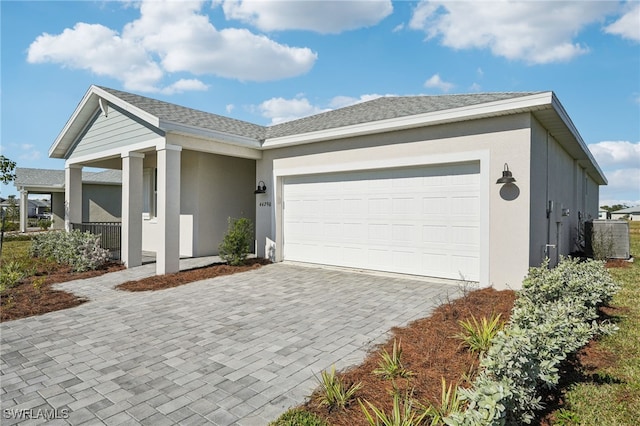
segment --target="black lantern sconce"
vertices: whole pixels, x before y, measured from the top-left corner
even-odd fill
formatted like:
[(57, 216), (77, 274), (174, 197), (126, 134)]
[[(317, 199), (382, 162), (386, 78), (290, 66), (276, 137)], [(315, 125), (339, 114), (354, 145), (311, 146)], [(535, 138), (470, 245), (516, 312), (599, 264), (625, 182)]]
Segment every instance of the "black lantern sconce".
[(504, 169), (502, 173), (502, 177), (497, 180), (495, 184), (507, 184), (516, 182), (516, 179), (512, 176), (512, 172), (510, 171), (507, 163), (504, 164)]
[(254, 192), (254, 194), (261, 194), (266, 193), (266, 189), (267, 189), (265, 184), (264, 181), (259, 181), (257, 188)]

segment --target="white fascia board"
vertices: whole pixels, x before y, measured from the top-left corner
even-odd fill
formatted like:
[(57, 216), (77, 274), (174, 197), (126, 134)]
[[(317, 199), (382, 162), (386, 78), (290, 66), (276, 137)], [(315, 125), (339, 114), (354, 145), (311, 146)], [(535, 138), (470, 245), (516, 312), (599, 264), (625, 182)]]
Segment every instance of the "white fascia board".
[(50, 148), (49, 153), (49, 158), (67, 158), (69, 154), (69, 149), (75, 145), (76, 140), (80, 134), (82, 134), (91, 118), (100, 110), (99, 99), (101, 98), (138, 117), (144, 121), (158, 128), (159, 120), (158, 118), (126, 102), (104, 90), (92, 84), (77, 107)]
[[(92, 116), (98, 108), (97, 100), (92, 98), (94, 86), (91, 86), (82, 99), (51, 146), (48, 153), (50, 158), (63, 158), (69, 147), (59, 146), (70, 137), (75, 138), (79, 132), (73, 132), (77, 134), (72, 136), (68, 134), (73, 128), (78, 128), (78, 120), (85, 119), (87, 115)], [(91, 104), (92, 99), (95, 105)], [(72, 142), (67, 145), (71, 146)]]
[(553, 92), (543, 92), (538, 94), (451, 109), (364, 123), (319, 131), (266, 139), (262, 147), (266, 149), (317, 142), (335, 139), (352, 137), (377, 133), (394, 131), (440, 124), (508, 114), (534, 110), (547, 107), (552, 103)]
[(571, 133), (588, 160), (597, 176), (591, 176), (593, 177), (602, 184), (607, 185), (608, 181), (600, 167), (591, 153), (565, 109), (554, 94), (552, 98), (552, 105), (555, 111), (564, 124)]
[(32, 193), (41, 192), (64, 192), (64, 184), (60, 184), (58, 185), (45, 185), (37, 186), (39, 185), (31, 186), (26, 186), (20, 187), (23, 189), (27, 191)]
[(158, 127), (168, 133), (174, 133), (179, 134), (217, 141), (246, 148), (250, 148), (259, 149), (261, 146), (258, 140), (251, 138), (203, 128), (169, 121), (161, 120), (159, 123)]
[(95, 86), (92, 86), (93, 92), (98, 96), (126, 111), (155, 127), (159, 127), (159, 118), (145, 111), (126, 102), (114, 95), (106, 91)]
[(94, 153), (67, 159), (65, 163), (65, 168), (77, 165), (81, 166), (86, 163), (89, 163), (94, 161), (115, 158), (121, 158), (123, 153), (134, 152), (138, 152), (152, 150), (156, 150), (157, 145), (165, 143), (165, 137), (161, 137), (159, 138), (153, 139), (135, 144), (109, 149), (96, 153)]

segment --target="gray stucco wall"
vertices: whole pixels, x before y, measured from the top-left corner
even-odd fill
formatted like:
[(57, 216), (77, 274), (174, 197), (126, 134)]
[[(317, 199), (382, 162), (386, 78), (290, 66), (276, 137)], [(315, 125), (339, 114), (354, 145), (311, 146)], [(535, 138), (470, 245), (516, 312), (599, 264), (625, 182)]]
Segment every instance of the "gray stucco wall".
[[(267, 194), (256, 196), (258, 254), (262, 256), (266, 254), (265, 243), (267, 239), (276, 241), (280, 238), (279, 234), (281, 205), (280, 183), (274, 180), (274, 174), (285, 173), (309, 174), (309, 170), (361, 167), (365, 161), (376, 163), (382, 167), (423, 157), (427, 162), (442, 158), (444, 162), (454, 162), (458, 159), (477, 157), (481, 164), (481, 186), (487, 190), (482, 196), (484, 213), (488, 216), (487, 225), (481, 232), (481, 245), (484, 240), (488, 248), (481, 250), (481, 263), (486, 269), (486, 276), (481, 272), (481, 285), (493, 285), (498, 288), (518, 288), (529, 267), (530, 230), (528, 222), (531, 198), (530, 189), (530, 175), (531, 115), (526, 113), (516, 115), (432, 126), (422, 128), (321, 142), (304, 145), (270, 149), (263, 152), (263, 159), (257, 161), (256, 179), (266, 181)], [(495, 182), (501, 175), (504, 163), (508, 163), (518, 181), (508, 194)], [(276, 244), (276, 251), (281, 249), (281, 245)]]
[[(530, 220), (531, 226), (530, 263), (533, 266), (539, 265), (547, 254), (553, 266), (558, 260), (559, 256), (567, 255), (576, 250), (579, 236), (578, 230), (580, 222), (596, 217), (598, 212), (598, 186), (585, 170), (547, 131), (538, 121), (532, 120), (531, 169), (531, 205)], [(547, 209), (552, 209), (549, 213), (547, 218)], [(547, 243), (551, 246), (545, 251)]]
[(62, 192), (55, 192), (51, 194), (52, 212), (52, 217), (53, 221), (52, 225), (52, 229), (64, 229), (65, 221), (65, 194)]
[(255, 224), (255, 196), (253, 192), (255, 188), (255, 161), (212, 154), (199, 153), (192, 151), (183, 151), (183, 183), (181, 191), (181, 214), (194, 214), (194, 227), (193, 238), (194, 256), (217, 254), (219, 246), (227, 230), (229, 217), (236, 218), (245, 217)]
[(105, 185), (83, 184), (82, 189), (82, 222), (121, 222), (121, 208), (122, 202), (121, 189), (121, 185)]
[[(254, 193), (256, 170), (255, 160), (250, 160), (187, 150), (183, 150), (181, 154), (180, 219), (180, 254), (184, 256), (205, 256), (218, 254), (218, 248), (227, 229), (229, 217), (237, 218), (246, 217), (255, 224), (255, 197)], [(157, 224), (154, 218), (143, 221), (143, 250), (155, 251), (158, 244), (157, 238)], [(155, 155), (147, 155), (144, 161), (144, 168), (155, 168)]]

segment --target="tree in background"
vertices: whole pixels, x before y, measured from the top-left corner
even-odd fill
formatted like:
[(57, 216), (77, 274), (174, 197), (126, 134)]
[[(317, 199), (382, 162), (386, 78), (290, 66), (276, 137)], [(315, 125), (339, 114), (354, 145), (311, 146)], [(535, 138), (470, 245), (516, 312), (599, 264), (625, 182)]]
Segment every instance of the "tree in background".
[(603, 210), (610, 212), (614, 212), (618, 210), (624, 209), (629, 207), (631, 207), (624, 204), (617, 204), (610, 206), (606, 205), (599, 207)]
[(15, 180), (15, 171), (16, 163), (3, 155), (0, 155), (0, 181), (4, 184), (8, 184), (14, 180)]

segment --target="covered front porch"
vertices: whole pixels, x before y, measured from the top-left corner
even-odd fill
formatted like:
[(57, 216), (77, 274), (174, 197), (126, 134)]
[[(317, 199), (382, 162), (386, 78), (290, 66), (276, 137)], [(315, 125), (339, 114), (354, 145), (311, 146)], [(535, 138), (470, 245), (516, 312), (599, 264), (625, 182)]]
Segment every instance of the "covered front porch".
[(258, 138), (262, 127), (115, 90), (92, 86), (79, 105), (50, 149), (49, 157), (65, 159), (64, 185), (65, 229), (70, 230), (74, 224), (83, 222), (84, 210), (82, 176), (84, 167), (121, 171), (121, 191), (117, 203), (121, 212), (121, 260), (127, 268), (141, 265), (144, 261), (143, 252), (155, 252), (157, 275), (179, 271), (180, 258), (217, 255), (219, 245), (225, 234), (229, 217), (245, 217), (255, 223), (256, 160), (262, 157)]

